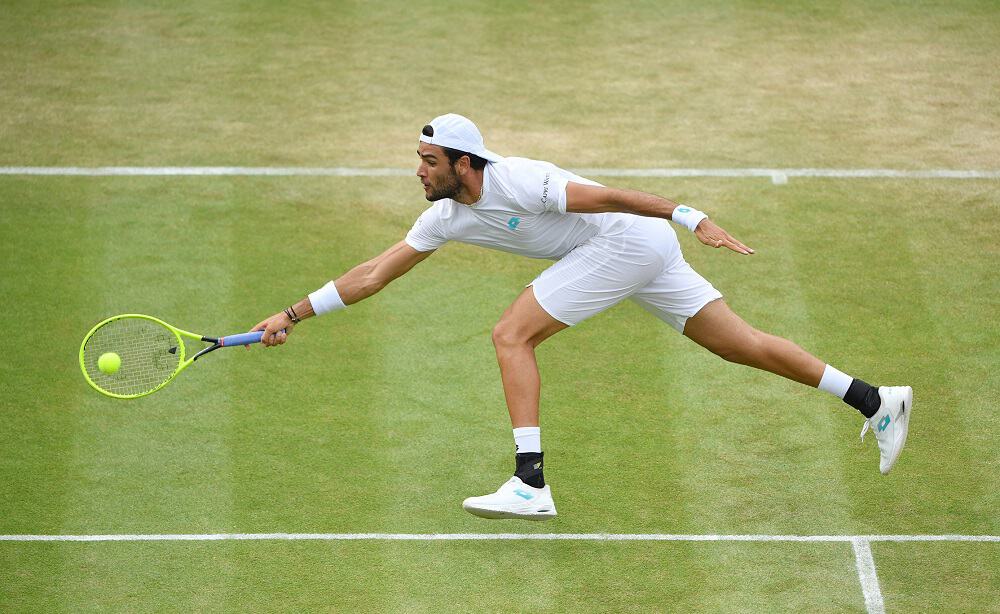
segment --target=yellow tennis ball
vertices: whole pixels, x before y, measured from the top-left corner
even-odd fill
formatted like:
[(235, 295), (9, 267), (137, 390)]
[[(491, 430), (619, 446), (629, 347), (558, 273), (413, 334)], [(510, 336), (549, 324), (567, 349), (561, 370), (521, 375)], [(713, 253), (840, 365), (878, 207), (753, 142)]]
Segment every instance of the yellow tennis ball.
[(101, 355), (98, 360), (98, 368), (105, 374), (111, 375), (117, 372), (121, 365), (121, 358), (117, 353), (109, 352)]

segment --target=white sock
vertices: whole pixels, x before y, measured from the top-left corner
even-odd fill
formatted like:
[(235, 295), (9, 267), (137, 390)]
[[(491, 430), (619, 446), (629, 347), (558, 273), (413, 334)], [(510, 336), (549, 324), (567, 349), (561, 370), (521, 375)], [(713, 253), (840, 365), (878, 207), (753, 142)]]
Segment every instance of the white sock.
[(841, 399), (844, 398), (854, 378), (846, 374), (827, 364), (820, 382), (818, 388), (834, 395)]
[(513, 433), (516, 447), (516, 453), (541, 452), (540, 437), (540, 427), (519, 427), (513, 429)]

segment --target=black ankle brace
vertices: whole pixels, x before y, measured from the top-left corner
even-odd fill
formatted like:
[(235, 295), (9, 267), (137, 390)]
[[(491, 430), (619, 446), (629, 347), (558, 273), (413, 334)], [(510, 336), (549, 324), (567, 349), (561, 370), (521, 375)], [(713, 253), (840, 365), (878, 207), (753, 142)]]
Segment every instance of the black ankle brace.
[(878, 393), (877, 387), (872, 386), (862, 380), (854, 378), (848, 390), (843, 399), (847, 403), (859, 411), (867, 418), (871, 418), (879, 409), (881, 405), (881, 399)]
[(545, 485), (543, 473), (543, 453), (540, 452), (536, 453), (516, 453), (516, 469), (514, 475), (527, 485), (537, 488), (541, 488)]

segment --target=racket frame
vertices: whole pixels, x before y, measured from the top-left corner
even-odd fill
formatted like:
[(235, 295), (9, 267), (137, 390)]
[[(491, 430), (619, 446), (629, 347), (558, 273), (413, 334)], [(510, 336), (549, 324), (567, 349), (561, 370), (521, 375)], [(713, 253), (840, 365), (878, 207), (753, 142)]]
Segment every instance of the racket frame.
[[(158, 318), (142, 314), (120, 314), (105, 319), (94, 326), (84, 338), (79, 351), (79, 363), (85, 379), (90, 386), (99, 392), (110, 397), (122, 399), (132, 399), (146, 396), (161, 389), (169, 383), (181, 372), (202, 356), (210, 352), (225, 346), (225, 338), (217, 338), (205, 336), (183, 330), (169, 324)], [(87, 343), (96, 331), (110, 322), (126, 318), (143, 319), (157, 323), (173, 333), (177, 341), (177, 351), (179, 355), (178, 365), (168, 378), (153, 389), (141, 393), (131, 394), (119, 394), (105, 390), (96, 384), (90, 377), (86, 369), (84, 349)], [(184, 341), (184, 337), (212, 344), (196, 353), (190, 358), (186, 359), (186, 345)]]

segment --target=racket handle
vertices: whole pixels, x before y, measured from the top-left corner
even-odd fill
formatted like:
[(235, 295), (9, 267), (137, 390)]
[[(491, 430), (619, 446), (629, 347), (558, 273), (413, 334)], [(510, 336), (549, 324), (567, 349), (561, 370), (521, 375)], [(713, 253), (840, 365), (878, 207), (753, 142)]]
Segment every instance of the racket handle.
[(251, 332), (231, 335), (223, 337), (218, 340), (219, 344), (224, 347), (242, 345), (246, 345), (260, 342), (265, 331), (255, 331)]

